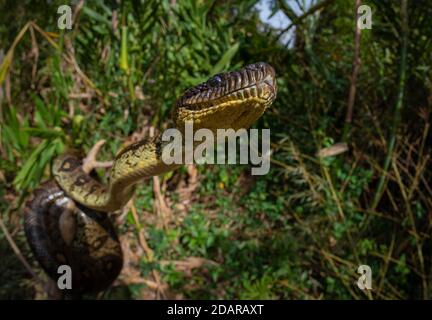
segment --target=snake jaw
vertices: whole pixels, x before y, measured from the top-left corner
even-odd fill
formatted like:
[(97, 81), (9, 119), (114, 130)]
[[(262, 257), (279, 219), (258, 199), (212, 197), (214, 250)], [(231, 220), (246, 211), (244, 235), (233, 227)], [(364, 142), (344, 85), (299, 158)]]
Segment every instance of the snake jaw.
[(177, 127), (179, 128), (183, 127), (186, 121), (193, 121), (197, 128), (208, 128), (213, 130), (220, 128), (247, 128), (251, 126), (253, 122), (263, 114), (267, 107), (269, 107), (276, 97), (277, 89), (275, 71), (268, 63), (259, 62), (254, 64), (248, 65), (240, 70), (218, 74), (212, 77), (207, 81), (187, 90), (177, 102), (177, 110), (175, 115)]

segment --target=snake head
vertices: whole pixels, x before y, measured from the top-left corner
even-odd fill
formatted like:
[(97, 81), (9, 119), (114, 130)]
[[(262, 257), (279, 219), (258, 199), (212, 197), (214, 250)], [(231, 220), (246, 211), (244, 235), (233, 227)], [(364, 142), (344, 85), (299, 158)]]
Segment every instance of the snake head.
[(226, 129), (230, 128), (237, 129), (250, 127), (264, 112), (272, 103), (276, 99), (277, 89), (276, 78), (274, 69), (268, 64), (263, 62), (260, 62), (248, 65), (241, 69), (236, 71), (221, 73), (213, 76), (205, 82), (186, 90), (182, 96), (177, 102), (176, 116), (175, 117), (178, 129), (187, 121), (193, 121), (195, 128), (222, 129)]

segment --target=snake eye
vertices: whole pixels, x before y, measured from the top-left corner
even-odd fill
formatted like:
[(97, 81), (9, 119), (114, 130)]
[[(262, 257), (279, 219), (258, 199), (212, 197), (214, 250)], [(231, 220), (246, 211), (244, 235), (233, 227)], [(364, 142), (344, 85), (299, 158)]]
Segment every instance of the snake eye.
[(207, 84), (211, 87), (215, 87), (219, 86), (222, 82), (222, 80), (220, 76), (216, 75), (214, 76), (207, 81)]

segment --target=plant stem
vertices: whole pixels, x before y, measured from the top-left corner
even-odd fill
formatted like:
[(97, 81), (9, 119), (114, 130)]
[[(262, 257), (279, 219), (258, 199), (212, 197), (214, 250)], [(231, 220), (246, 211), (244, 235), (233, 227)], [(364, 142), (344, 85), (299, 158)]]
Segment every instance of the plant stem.
[(397, 130), (400, 122), (401, 111), (403, 107), (404, 93), (406, 79), (407, 59), (408, 31), (407, 0), (401, 0), (401, 12), (402, 34), (402, 38), (401, 55), (399, 75), (398, 92), (394, 115), (392, 129), (386, 156), (383, 167), (383, 172), (380, 178), (372, 205), (372, 209), (375, 209), (381, 198), (388, 173), (389, 166), (391, 161), (396, 139)]
[(354, 107), (356, 94), (356, 87), (358, 74), (360, 67), (360, 46), (361, 30), (358, 22), (360, 15), (358, 10), (361, 5), (361, 0), (356, 0), (355, 7), (355, 13), (356, 17), (355, 22), (354, 52), (352, 71), (348, 101), (348, 106), (345, 121), (344, 131), (343, 136), (343, 140), (347, 141), (350, 133)]

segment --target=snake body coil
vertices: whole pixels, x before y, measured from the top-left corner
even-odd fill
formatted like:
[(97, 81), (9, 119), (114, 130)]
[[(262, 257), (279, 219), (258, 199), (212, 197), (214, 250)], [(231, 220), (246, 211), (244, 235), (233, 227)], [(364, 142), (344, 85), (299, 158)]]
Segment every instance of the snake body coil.
[[(51, 278), (57, 279), (57, 269), (60, 264), (67, 264), (71, 266), (74, 277), (74, 292), (87, 292), (103, 290), (115, 279), (120, 271), (122, 262), (121, 248), (110, 221), (105, 213), (120, 209), (129, 200), (133, 193), (134, 185), (142, 179), (176, 169), (178, 165), (166, 165), (161, 158), (161, 152), (166, 143), (158, 136), (152, 139), (141, 141), (123, 149), (116, 157), (111, 170), (109, 183), (106, 187), (83, 171), (80, 160), (76, 157), (68, 154), (58, 157), (54, 162), (52, 170), (55, 180), (44, 184), (34, 192), (33, 199), (26, 204), (25, 228), (28, 241), (37, 259)], [(186, 121), (193, 121), (194, 130), (206, 128), (214, 132), (218, 129), (233, 129), (248, 128), (259, 118), (275, 99), (277, 90), (274, 70), (270, 65), (261, 62), (246, 66), (242, 70), (218, 74), (201, 84), (187, 90), (177, 102), (173, 119), (177, 129), (183, 132)]]
[(72, 297), (86, 293), (95, 293), (104, 289), (116, 279), (121, 270), (123, 261), (121, 247), (113, 226), (107, 214), (83, 207), (68, 198), (53, 180), (44, 183), (34, 191), (32, 197), (27, 203), (25, 209), (25, 231), (29, 245), (45, 272), (56, 281), (63, 273), (58, 273), (60, 265), (69, 265), (72, 270), (72, 290), (67, 290)]

